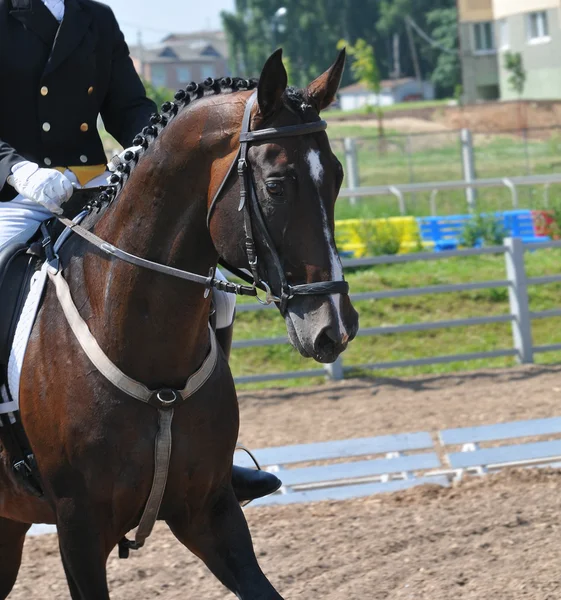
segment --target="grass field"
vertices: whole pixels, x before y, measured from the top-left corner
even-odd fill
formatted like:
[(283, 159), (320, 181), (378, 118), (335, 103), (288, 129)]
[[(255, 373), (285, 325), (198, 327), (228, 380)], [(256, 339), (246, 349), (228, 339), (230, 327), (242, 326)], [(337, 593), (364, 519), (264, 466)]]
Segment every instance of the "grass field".
[[(382, 113), (408, 111), (425, 108), (437, 108), (448, 105), (452, 102), (452, 99), (437, 99), (435, 100), (431, 100), (399, 103), (382, 107)], [(324, 114), (330, 118), (347, 117), (355, 115), (365, 115), (365, 107), (360, 108), (348, 111), (344, 111), (339, 109), (331, 109)], [(374, 111), (370, 114), (374, 115)]]
[[(359, 180), (362, 186), (371, 186), (418, 182), (431, 182), (463, 179), (459, 135), (456, 131), (437, 133), (398, 135), (388, 130), (386, 138), (382, 151), (375, 128), (334, 122), (329, 124), (329, 133), (333, 149), (345, 166), (342, 137), (357, 137)], [(547, 139), (525, 139), (517, 134), (476, 134), (474, 138), (474, 152), (477, 178), (501, 177), (558, 172), (561, 168), (561, 134), (553, 132)], [(339, 200), (336, 209), (338, 218), (379, 217), (399, 215), (397, 200), (392, 196), (361, 198), (353, 207), (346, 198)], [(512, 209), (511, 193), (505, 188), (478, 190), (478, 209), (482, 211)], [(464, 191), (439, 192), (436, 199), (438, 215), (467, 213)], [(544, 208), (544, 187), (519, 188), (519, 208)], [(416, 216), (430, 215), (430, 193), (408, 194), (406, 201), (408, 214)], [(561, 186), (555, 185), (549, 189), (549, 201), (561, 200)]]
[[(346, 365), (499, 349), (512, 348), (512, 336), (510, 323), (488, 325), (356, 338), (342, 357)], [(357, 302), (355, 306), (359, 312), (361, 328), (368, 327), (434, 321), (503, 314), (509, 312), (507, 288), (382, 300)], [(350, 272), (347, 276), (352, 292), (358, 292), (497, 279), (505, 279), (504, 257), (487, 255), (472, 257), (452, 258), (431, 262), (390, 265)], [(292, 370), (317, 368), (317, 363), (301, 358), (297, 352), (287, 345), (234, 350), (231, 363), (235, 376)], [(276, 310), (239, 313), (236, 321), (235, 340), (287, 335), (284, 321)], [(429, 366), (364, 373), (370, 376), (390, 376), (450, 372), (458, 370), (515, 365), (514, 359), (507, 357), (498, 359), (469, 361)], [(529, 277), (561, 273), (561, 250), (550, 249), (526, 253), (526, 269)], [(561, 284), (530, 286), (530, 310), (535, 311), (561, 307)], [(533, 333), (534, 345), (561, 343), (561, 318), (533, 320)], [(535, 355), (536, 362), (558, 362), (561, 358), (560, 352)], [(321, 382), (323, 378), (287, 382), (288, 384)]]

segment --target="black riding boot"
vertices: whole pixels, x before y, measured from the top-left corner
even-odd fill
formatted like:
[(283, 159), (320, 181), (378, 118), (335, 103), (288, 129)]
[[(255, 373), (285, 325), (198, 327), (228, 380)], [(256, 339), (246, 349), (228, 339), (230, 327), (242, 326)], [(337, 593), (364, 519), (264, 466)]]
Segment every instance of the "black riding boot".
[[(279, 489), (283, 483), (274, 475), (268, 472), (234, 466), (232, 474), (232, 483), (234, 491), (239, 502), (246, 502), (252, 500), (271, 494)], [(216, 330), (216, 337), (227, 359), (229, 360), (232, 342), (234, 323), (228, 327), (222, 328)]]

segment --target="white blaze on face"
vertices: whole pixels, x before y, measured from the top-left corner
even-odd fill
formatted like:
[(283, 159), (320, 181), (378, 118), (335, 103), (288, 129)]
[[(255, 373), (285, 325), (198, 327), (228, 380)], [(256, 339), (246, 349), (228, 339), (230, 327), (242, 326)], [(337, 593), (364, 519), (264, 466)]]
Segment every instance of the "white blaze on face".
[[(310, 175), (316, 186), (320, 203), (323, 228), (325, 235), (326, 242), (328, 245), (330, 254), (331, 278), (334, 281), (343, 281), (343, 276), (342, 265), (334, 244), (333, 238), (330, 231), (328, 217), (320, 193), (320, 187), (323, 181), (324, 168), (320, 159), (320, 153), (318, 150), (310, 149), (305, 157), (310, 169)], [(339, 329), (342, 336), (346, 336), (347, 332), (342, 319), (341, 310), (341, 298), (340, 294), (332, 294), (330, 298), (338, 318)]]

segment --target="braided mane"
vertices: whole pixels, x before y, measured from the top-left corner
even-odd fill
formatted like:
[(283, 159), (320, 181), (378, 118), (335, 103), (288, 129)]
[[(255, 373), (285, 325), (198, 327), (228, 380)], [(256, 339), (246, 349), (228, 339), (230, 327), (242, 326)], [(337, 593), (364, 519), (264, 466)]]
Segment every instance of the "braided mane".
[(115, 173), (109, 179), (111, 184), (99, 197), (100, 203), (107, 203), (115, 199), (122, 189), (140, 158), (163, 129), (186, 107), (194, 101), (207, 96), (251, 90), (255, 89), (258, 83), (257, 79), (247, 79), (226, 77), (219, 79), (208, 78), (200, 84), (193, 82), (189, 83), (185, 89), (178, 90), (174, 97), (174, 101), (165, 102), (161, 107), (161, 114), (156, 113), (151, 115), (149, 124), (133, 139), (133, 145), (141, 147), (135, 151), (130, 150), (124, 156), (124, 161), (118, 165)]

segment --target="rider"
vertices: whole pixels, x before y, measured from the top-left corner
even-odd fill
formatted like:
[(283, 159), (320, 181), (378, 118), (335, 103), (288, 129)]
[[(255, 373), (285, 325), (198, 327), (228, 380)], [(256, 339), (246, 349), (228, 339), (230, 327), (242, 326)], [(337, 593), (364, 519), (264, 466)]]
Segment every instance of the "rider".
[[(133, 66), (124, 37), (110, 8), (93, 0), (0, 0), (0, 79), (11, 90), (0, 95), (0, 256), (31, 227), (61, 212), (60, 206), (71, 197), (74, 187), (94, 187), (107, 183), (106, 159), (96, 124), (99, 113), (108, 131), (126, 148), (158, 109), (147, 97), (143, 85)], [(280, 481), (272, 474), (234, 467), (233, 486), (240, 501), (267, 495), (280, 487)], [(217, 312), (217, 338), (228, 358), (230, 350), (235, 306), (233, 296), (216, 292), (215, 297)], [(5, 370), (0, 366), (0, 385)]]

